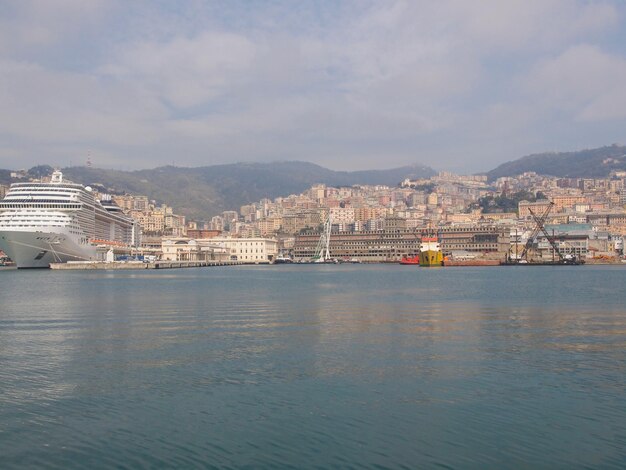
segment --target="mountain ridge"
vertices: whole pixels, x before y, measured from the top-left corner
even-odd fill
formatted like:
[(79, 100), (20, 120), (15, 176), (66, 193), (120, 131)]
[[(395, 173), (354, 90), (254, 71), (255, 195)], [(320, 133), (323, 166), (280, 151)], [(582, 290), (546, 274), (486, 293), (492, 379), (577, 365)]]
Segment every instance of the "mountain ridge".
[(201, 220), (220, 213), (225, 210), (239, 210), (241, 205), (253, 203), (261, 199), (298, 194), (316, 184), (325, 184), (329, 186), (351, 186), (357, 184), (377, 184), (395, 186), (406, 178), (430, 177), (436, 173), (432, 168), (417, 164), (386, 170), (334, 171), (309, 162), (290, 161), (269, 163), (239, 163), (215, 165), (195, 168), (167, 166), (146, 170), (124, 171), (82, 167), (70, 167), (62, 170), (66, 177), (78, 183), (94, 185), (99, 184), (115, 193), (126, 193), (143, 194), (158, 202), (164, 202), (173, 207), (177, 213)]
[[(253, 203), (261, 199), (298, 194), (316, 184), (325, 184), (329, 186), (376, 185), (395, 186), (406, 178), (426, 178), (435, 174), (435, 170), (427, 166), (416, 164), (391, 169), (346, 171), (329, 169), (314, 163), (299, 161), (282, 161), (268, 163), (244, 162), (196, 167), (163, 166), (150, 169), (128, 171), (83, 167), (69, 167), (63, 169), (65, 176), (75, 182), (93, 186), (100, 184), (107, 190), (119, 194), (128, 193), (146, 195), (149, 199), (172, 206), (176, 212), (198, 220), (205, 220), (226, 210), (238, 210), (241, 205)], [(485, 173), (491, 182), (502, 176), (515, 176), (528, 171), (558, 177), (606, 177), (614, 170), (626, 170), (626, 146), (614, 144), (609, 146), (568, 152), (547, 152), (529, 155), (504, 163)], [(0, 170), (0, 183), (7, 184), (11, 181), (10, 170)], [(49, 166), (42, 165), (32, 168), (32, 177), (39, 177)]]
[(526, 172), (533, 171), (539, 174), (567, 178), (579, 178), (608, 177), (612, 170), (626, 170), (626, 147), (618, 144), (596, 148), (565, 152), (547, 152), (528, 155), (512, 161), (506, 162), (487, 172), (488, 180), (493, 181), (500, 177), (509, 176), (515, 176)]

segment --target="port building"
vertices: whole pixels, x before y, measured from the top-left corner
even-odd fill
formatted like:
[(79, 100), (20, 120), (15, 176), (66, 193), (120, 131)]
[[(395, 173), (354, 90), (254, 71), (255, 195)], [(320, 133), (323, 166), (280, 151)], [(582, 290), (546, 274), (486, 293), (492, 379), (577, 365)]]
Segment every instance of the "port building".
[[(358, 260), (362, 262), (398, 262), (405, 256), (411, 256), (419, 253), (422, 235), (429, 231), (426, 227), (411, 229), (401, 227), (401, 223), (396, 224), (388, 222), (383, 230), (342, 231), (332, 231), (330, 237), (329, 250), (333, 258), (348, 260)], [(457, 226), (441, 227), (436, 230), (444, 253), (460, 251), (486, 255), (493, 258), (500, 257), (504, 258), (510, 247), (510, 228), (493, 225), (474, 225), (472, 226)], [(317, 231), (306, 231), (296, 236), (293, 251), (293, 256), (296, 261), (310, 259), (314, 256), (321, 233)]]
[(162, 259), (174, 261), (207, 261), (211, 260), (230, 261), (240, 261), (246, 263), (268, 263), (274, 260), (278, 252), (278, 241), (270, 238), (244, 238), (216, 237), (205, 239), (192, 239), (183, 237), (163, 239), (161, 247)]

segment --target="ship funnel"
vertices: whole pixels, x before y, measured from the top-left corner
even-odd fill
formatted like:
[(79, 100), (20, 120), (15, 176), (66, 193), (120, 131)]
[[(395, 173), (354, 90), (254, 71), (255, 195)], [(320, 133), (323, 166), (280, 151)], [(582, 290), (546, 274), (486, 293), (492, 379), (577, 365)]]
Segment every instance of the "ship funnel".
[(52, 174), (51, 179), (51, 183), (55, 183), (58, 184), (62, 183), (63, 175), (62, 177), (62, 172), (58, 170), (55, 170)]

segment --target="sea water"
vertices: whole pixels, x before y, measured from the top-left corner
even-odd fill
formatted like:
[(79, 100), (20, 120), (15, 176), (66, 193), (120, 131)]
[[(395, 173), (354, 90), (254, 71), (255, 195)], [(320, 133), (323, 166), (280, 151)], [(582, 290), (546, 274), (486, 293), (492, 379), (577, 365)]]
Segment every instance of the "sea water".
[(0, 270), (0, 468), (164, 468), (419, 468), (626, 468), (626, 268), (619, 266), (428, 268), (393, 265), (284, 265), (129, 271)]

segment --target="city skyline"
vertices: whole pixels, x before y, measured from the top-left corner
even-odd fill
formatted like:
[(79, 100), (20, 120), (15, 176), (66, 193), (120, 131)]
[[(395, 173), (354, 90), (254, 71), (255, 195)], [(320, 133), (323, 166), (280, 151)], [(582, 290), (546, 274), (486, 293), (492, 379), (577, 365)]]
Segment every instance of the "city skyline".
[(418, 163), (455, 172), (480, 172), (531, 153), (576, 150), (622, 142), (626, 123), (626, 54), (626, 8), (619, 2), (480, 2), (480, 6), (459, 2), (344, 2), (338, 3), (290, 2), (180, 2), (164, 4), (66, 1), (53, 2), (0, 2), (0, 103), (3, 109), (0, 119), (0, 168), (27, 167), (45, 163), (57, 166), (83, 165), (89, 157), (96, 167), (123, 169), (151, 168), (168, 164), (190, 167), (247, 161), (262, 162), (285, 160), (309, 161), (335, 170), (389, 168)]

